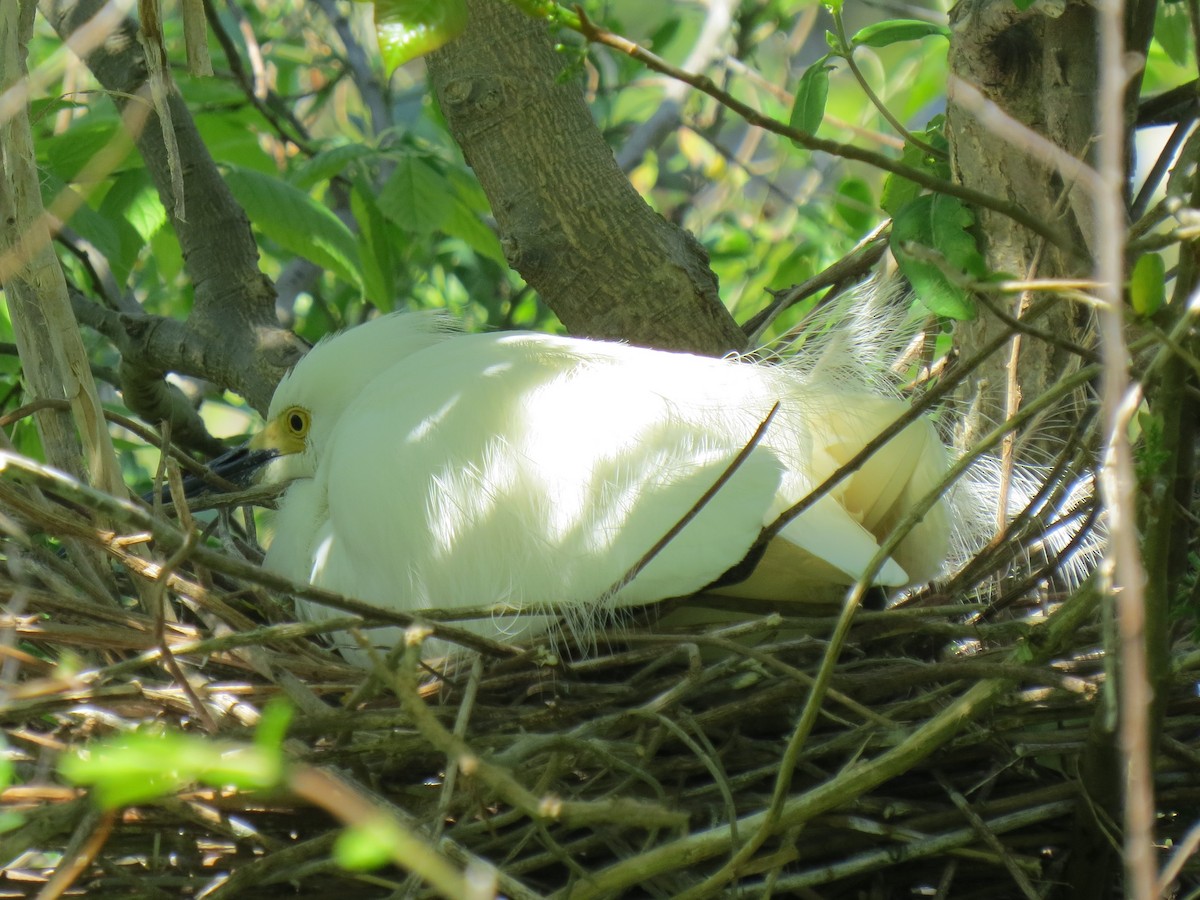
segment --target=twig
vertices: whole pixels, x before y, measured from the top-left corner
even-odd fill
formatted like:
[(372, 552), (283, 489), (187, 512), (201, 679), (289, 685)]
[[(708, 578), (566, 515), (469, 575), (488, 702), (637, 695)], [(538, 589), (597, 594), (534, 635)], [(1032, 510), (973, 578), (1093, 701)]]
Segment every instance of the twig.
[(1137, 411), (1141, 394), (1128, 375), (1130, 355), (1124, 336), (1123, 301), (1125, 223), (1125, 144), (1124, 99), (1128, 84), (1124, 40), (1124, 3), (1120, 0), (1100, 0), (1097, 6), (1100, 36), (1097, 167), (1095, 181), (1088, 182), (1096, 215), (1095, 264), (1103, 304), (1098, 314), (1101, 351), (1104, 361), (1100, 390), (1106, 452), (1100, 480), (1109, 516), (1110, 544), (1108, 561), (1118, 615), (1121, 662), (1119, 674), (1120, 718), (1120, 745), (1124, 778), (1124, 861), (1127, 873), (1126, 894), (1133, 900), (1154, 900), (1156, 879), (1154, 855), (1154, 788), (1151, 770), (1150, 736), (1152, 693), (1148, 672), (1144, 573), (1137, 540), (1136, 479), (1127, 425)]
[(712, 484), (704, 492), (684, 515), (619, 579), (601, 596), (614, 597), (624, 587), (631, 583), (682, 531), (699, 514), (740, 468), (762, 439), (780, 407), (780, 403), (776, 401), (745, 444)]
[(854, 59), (854, 51), (847, 36), (840, 6), (831, 7), (838, 39), (844, 52), (840, 52), (839, 56), (845, 61), (858, 84), (870, 102), (899, 135), (908, 143), (918, 148), (924, 153), (937, 159), (946, 160), (948, 156), (946, 152), (929, 144), (908, 130), (895, 116), (872, 88)]
[[(422, 623), (444, 639), (494, 655), (512, 656), (520, 653), (518, 649), (477, 635), (465, 629), (442, 625), (435, 626), (419, 614), (410, 614), (375, 606), (334, 592), (290, 579), (198, 544), (193, 551), (194, 561), (211, 569), (327, 606), (358, 614), (370, 621), (378, 621), (406, 627), (415, 623)], [(0, 449), (0, 480), (11, 479), (33, 484), (42, 489), (74, 501), (80, 506), (152, 534), (155, 540), (172, 552), (186, 541), (185, 534), (161, 518), (156, 518), (129, 502), (90, 488), (60, 472), (28, 458)], [(55, 526), (70, 534), (95, 534), (94, 528), (58, 516)], [(118, 542), (118, 534), (109, 533), (107, 541)]]
[(481, 900), (495, 896), (491, 885), (458, 871), (423, 837), (356, 790), (327, 771), (309, 766), (293, 766), (288, 774), (287, 785), (295, 793), (336, 816), (342, 821), (358, 828), (378, 831), (386, 835), (392, 861), (397, 865), (414, 873), (449, 900)]
[(56, 900), (64, 894), (93, 861), (111, 835), (116, 815), (116, 811), (93, 812), (83, 818), (80, 826), (90, 832), (77, 853), (68, 854), (56, 869), (54, 875), (37, 895), (37, 900)]
[(687, 815), (653, 804), (619, 798), (592, 802), (571, 801), (550, 795), (539, 797), (523, 786), (512, 773), (488, 761), (472, 750), (465, 742), (446, 729), (428, 709), (418, 690), (416, 675), (420, 644), (429, 631), (418, 626), (410, 629), (406, 637), (407, 647), (395, 677), (397, 696), (423, 736), (440, 752), (451, 758), (464, 776), (477, 778), (503, 799), (535, 821), (559, 821), (571, 826), (606, 823), (636, 823), (639, 827), (680, 829), (686, 826)]
[[(996, 829), (975, 812), (965, 797), (946, 778), (941, 772), (936, 772), (935, 777), (956, 807), (968, 821), (971, 830), (982, 839), (1001, 861), (1026, 900), (1042, 900), (1041, 896), (1027, 876), (1013, 858), (1010, 851), (999, 840)], [(1064, 806), (1072, 805), (1064, 802)]]
[(575, 28), (589, 41), (602, 44), (627, 54), (653, 70), (684, 82), (712, 97), (739, 115), (748, 123), (787, 138), (808, 149), (866, 163), (878, 169), (898, 175), (930, 190), (959, 198), (971, 205), (992, 210), (1006, 216), (1068, 252), (1073, 252), (1073, 245), (1068, 238), (1043, 220), (1018, 205), (937, 177), (923, 170), (900, 163), (891, 157), (854, 146), (820, 138), (794, 128), (755, 110), (719, 87), (708, 77), (683, 70), (668, 63), (639, 45), (592, 22), (581, 10), (577, 9), (577, 24), (565, 18), (563, 23)]
[[(1008, 691), (1012, 683), (1005, 679), (990, 679), (977, 683), (919, 727), (905, 735), (895, 747), (873, 759), (859, 762), (804, 793), (788, 799), (777, 816), (776, 828), (795, 827), (832, 808), (844, 805), (897, 772), (906, 771), (952, 738), (964, 723), (992, 708)], [(591, 900), (619, 893), (624, 888), (644, 882), (687, 859), (689, 866), (727, 851), (731, 847), (727, 825), (698, 832), (621, 860), (593, 874), (589, 882), (571, 887), (570, 900)], [(1100, 596), (1093, 584), (1078, 591), (1024, 643), (1010, 655), (1015, 660), (1045, 661), (1053, 656), (1093, 612)], [(742, 817), (738, 827), (743, 833), (754, 834), (765, 824), (768, 815), (765, 811)], [(711, 878), (696, 894), (721, 882)], [(558, 900), (567, 897), (564, 890), (551, 895)]]
[[(798, 891), (830, 883), (838, 879), (880, 870), (886, 867), (966, 846), (979, 835), (974, 827), (966, 827), (929, 838), (913, 840), (900, 846), (891, 846), (854, 856), (832, 865), (784, 876), (774, 884), (778, 893)], [(1053, 819), (1069, 811), (1074, 801), (1064, 800), (1025, 809), (984, 821), (982, 825), (992, 833), (1002, 833), (1034, 823)], [(751, 883), (744, 886), (748, 893), (755, 891), (756, 885)]]

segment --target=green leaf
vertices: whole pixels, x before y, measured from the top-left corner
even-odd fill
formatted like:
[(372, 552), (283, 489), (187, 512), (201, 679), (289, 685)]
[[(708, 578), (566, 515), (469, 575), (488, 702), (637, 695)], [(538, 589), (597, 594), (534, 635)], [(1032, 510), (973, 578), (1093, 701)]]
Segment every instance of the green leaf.
[(427, 160), (419, 156), (407, 155), (400, 158), (395, 170), (379, 194), (378, 201), (379, 207), (387, 218), (409, 231), (419, 234), (427, 234), (439, 229), (446, 218), (447, 202), (452, 193), (444, 175)]
[(361, 871), (381, 867), (392, 859), (396, 840), (395, 827), (391, 821), (381, 816), (376, 819), (349, 827), (342, 832), (335, 841), (333, 852), (334, 859), (342, 867), (350, 870)]
[(239, 168), (227, 168), (224, 174), (226, 182), (254, 225), (264, 234), (288, 251), (304, 257), (316, 264), (332, 270), (343, 279), (362, 289), (358, 250), (355, 239), (348, 228), (334, 213), (305, 193), (278, 178)]
[[(39, 162), (46, 168), (65, 182), (72, 181), (86, 165), (107, 147), (115, 146), (120, 148), (121, 158), (112, 160), (114, 168), (121, 167), (135, 150), (132, 141), (124, 137), (120, 137), (122, 126), (118, 117), (99, 113), (94, 113), (74, 122), (64, 131), (39, 142), (38, 147)], [(123, 146), (116, 144), (113, 139), (121, 140)]]
[(282, 745), (293, 716), (292, 705), (284, 698), (277, 696), (268, 701), (254, 732), (254, 744), (260, 748), (282, 752)]
[(82, 100), (69, 97), (57, 96), (46, 98), (34, 98), (28, 100), (30, 121), (35, 127), (61, 110), (87, 110), (88, 104)]
[(204, 142), (214, 160), (223, 166), (228, 165), (243, 170), (253, 170), (265, 175), (274, 176), (279, 172), (276, 159), (264, 150), (261, 138), (262, 131), (257, 122), (252, 123), (249, 116), (199, 112), (195, 117), (196, 125)]
[[(894, 216), (890, 245), (901, 271), (912, 284), (915, 292), (923, 304), (936, 314), (959, 320), (969, 320), (975, 317), (974, 304), (968, 292), (949, 277), (944, 267), (913, 251), (913, 246), (934, 249), (934, 196), (925, 194), (907, 205)], [(944, 241), (952, 227), (946, 220), (948, 212), (942, 211), (937, 218), (942, 220), (938, 227)]]
[(11, 759), (9, 755), (7, 743), (3, 735), (0, 735), (0, 792), (9, 787), (15, 782), (15, 770)]
[(975, 219), (970, 209), (958, 198), (936, 193), (931, 203), (932, 247), (940, 253), (951, 267), (977, 280), (987, 277), (987, 266), (978, 248), (976, 239), (969, 229), (974, 225)]
[[(798, 83), (789, 120), (789, 127), (814, 135), (823, 118), (828, 95), (829, 79), (828, 73), (831, 67), (827, 63), (827, 57), (823, 57), (805, 71)], [(793, 141), (794, 146), (803, 146)]]
[(880, 48), (899, 42), (916, 40), (935, 35), (949, 38), (950, 30), (944, 25), (918, 20), (896, 19), (873, 24), (860, 30), (852, 37), (850, 42), (852, 47), (865, 46)]
[[(0, 793), (13, 784), (15, 779), (15, 770), (9, 754), (8, 746), (2, 734), (0, 736)], [(0, 835), (15, 829), (24, 824), (24, 817), (14, 812), (7, 812), (0, 810)]]
[(463, 32), (467, 23), (467, 10), (465, 0), (378, 0), (375, 4), (375, 25), (381, 53), (389, 74), (403, 64), (439, 48)]
[(551, 0), (512, 0), (513, 5), (529, 16), (536, 18), (549, 20), (554, 17), (556, 10), (556, 4)]
[[(890, 215), (894, 217), (905, 207), (917, 199), (922, 190), (921, 186), (907, 178), (894, 174), (889, 174), (885, 180), (880, 199), (880, 207)], [(920, 169), (924, 168), (924, 154), (921, 149), (910, 144), (906, 144), (901, 156), (901, 162), (910, 167)]]
[(130, 274), (140, 255), (167, 223), (167, 213), (147, 171), (143, 168), (133, 168), (119, 175), (105, 195), (98, 210), (100, 216), (114, 226), (120, 241), (120, 250), (117, 256), (109, 256), (108, 261), (118, 285), (125, 285)]
[(1161, 256), (1154, 253), (1147, 253), (1136, 260), (1131, 276), (1129, 288), (1130, 302), (1135, 313), (1140, 316), (1147, 317), (1154, 315), (1162, 306), (1165, 301), (1165, 265)]
[(97, 742), (62, 756), (59, 766), (61, 774), (72, 783), (91, 786), (99, 803), (107, 809), (155, 800), (199, 782), (216, 788), (232, 786), (241, 789), (261, 789), (277, 785), (282, 778), (283, 760), (280, 749), (220, 741), (168, 731), (147, 731), (122, 735)]
[(388, 223), (374, 198), (374, 188), (365, 178), (356, 178), (350, 196), (351, 210), (359, 227), (358, 242), (364, 282), (364, 293), (380, 310), (389, 311), (394, 308), (395, 296), (395, 262), (392, 244), (396, 229)]
[(446, 234), (460, 238), (478, 254), (494, 261), (503, 268), (507, 268), (508, 264), (498, 237), (493, 229), (484, 222), (482, 215), (489, 211), (486, 200), (474, 179), (460, 170), (452, 169), (448, 173), (448, 180), (453, 189), (455, 199), (451, 204), (442, 226)]
[[(943, 152), (943, 156), (927, 155), (923, 148), (906, 143), (900, 161), (906, 166), (923, 171), (943, 180), (950, 180), (948, 143), (944, 133), (945, 117), (939, 114), (930, 119), (921, 135), (925, 143)], [(899, 211), (917, 198), (923, 190), (918, 184), (900, 175), (890, 174), (886, 178), (880, 201), (881, 208), (894, 217)]]
[(44, 206), (49, 207), (56, 198), (68, 199), (74, 194), (73, 200), (78, 204), (67, 223), (95, 247), (114, 266), (119, 270), (122, 257), (122, 242), (118, 229), (113, 222), (93, 209), (78, 195), (75, 187), (64, 183), (52, 174), (44, 173), (41, 180), (41, 188)]
[(1166, 53), (1169, 59), (1178, 66), (1185, 66), (1188, 56), (1189, 31), (1186, 11), (1183, 4), (1161, 3), (1158, 7), (1153, 34), (1154, 39)]
[(0, 835), (21, 827), (25, 823), (25, 819), (21, 814), (13, 812), (0, 812)]
[(99, 213), (109, 220), (123, 219), (131, 226), (143, 243), (148, 242), (167, 222), (167, 212), (147, 171), (143, 167), (129, 170), (118, 176), (100, 204)]
[(856, 178), (846, 178), (838, 186), (834, 200), (834, 208), (837, 214), (855, 234), (860, 234), (868, 230), (876, 220), (876, 209), (871, 188), (864, 180)]
[(949, 143), (946, 133), (946, 116), (940, 113), (930, 119), (922, 133), (925, 143), (941, 153), (940, 157), (924, 157), (923, 167), (937, 177), (948, 180), (952, 177), (949, 162)]
[(300, 189), (307, 190), (318, 184), (326, 182), (345, 171), (350, 164), (359, 159), (379, 154), (375, 148), (362, 143), (348, 143), (320, 151), (302, 165), (290, 179), (292, 183)]

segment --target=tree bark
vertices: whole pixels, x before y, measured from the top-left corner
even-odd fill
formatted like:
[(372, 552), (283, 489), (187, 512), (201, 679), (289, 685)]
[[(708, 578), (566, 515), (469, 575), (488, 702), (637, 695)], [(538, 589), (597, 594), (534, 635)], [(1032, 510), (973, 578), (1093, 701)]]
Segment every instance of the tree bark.
[(572, 333), (716, 355), (744, 348), (745, 338), (721, 302), (705, 250), (693, 236), (664, 220), (645, 203), (621, 172), (592, 119), (576, 79), (560, 79), (565, 60), (555, 52), (546, 25), (497, 0), (470, 0), (468, 31), (429, 58), (429, 71), (436, 95), (454, 137), (490, 199), (508, 261), (540, 295)]
[[(1095, 126), (1095, 89), (1097, 82), (1096, 20), (1093, 8), (1073, 0), (1057, 19), (1037, 9), (1022, 11), (1006, 0), (968, 0), (952, 9), (950, 63), (952, 75), (973, 88), (1030, 131), (1050, 140), (1073, 158), (1088, 159)], [(956, 103), (952, 85), (947, 117), (954, 177), (963, 184), (1018, 203), (1074, 240), (1074, 253), (1054, 246), (992, 211), (977, 210), (977, 234), (989, 269), (1019, 278), (1082, 278), (1092, 274), (1088, 244), (1092, 228), (1090, 202), (1084, 186), (1036, 151), (1018, 126), (999, 132)], [(1024, 399), (1032, 399), (1078, 366), (1078, 359), (1059, 348), (1026, 336), (1019, 338), (1015, 362), (1008, 353), (996, 353), (967, 379), (958, 397), (966, 413), (956, 442), (964, 449), (995, 424), (1008, 418)], [(1036, 324), (1038, 328), (1086, 345), (1087, 315), (1078, 305), (1064, 299)], [(956, 346), (966, 359), (1009, 327), (983, 307), (978, 318), (956, 329)], [(1061, 418), (1059, 436), (1079, 419), (1077, 410), (1067, 409)], [(1046, 446), (1058, 446), (1054, 429), (1041, 424)], [(1014, 301), (1001, 297), (996, 301), (1008, 305)]]
[[(152, 109), (144, 126), (133, 137), (155, 183), (181, 245), (185, 266), (194, 286), (193, 310), (184, 329), (165, 327), (157, 318), (98, 314), (127, 360), (122, 373), (140, 382), (125, 392), (135, 402), (142, 397), (142, 407), (135, 410), (152, 421), (171, 408), (166, 390), (145, 390), (168, 370), (214, 380), (241, 394), (256, 408), (264, 411), (280, 377), (304, 352), (304, 343), (278, 324), (274, 308), (274, 289), (258, 268), (257, 249), (245, 214), (234, 200), (199, 135), (193, 119), (176, 91), (170, 90), (166, 98), (179, 157), (177, 162), (186, 200), (186, 219), (177, 215), (170, 161), (157, 112)], [(125, 18), (102, 39), (83, 49), (84, 61), (122, 113), (133, 104), (149, 103), (147, 65), (134, 22)], [(67, 43), (105, 6), (99, 0), (44, 0), (41, 11)]]
[[(1097, 125), (1098, 24), (1095, 6), (1080, 0), (1069, 0), (1060, 8), (1038, 6), (1021, 12), (1008, 0), (963, 0), (951, 11), (951, 76), (967, 83), (1019, 123), (1006, 129), (989, 128), (972, 112), (954, 102), (955, 86), (951, 84), (948, 126), (954, 176), (964, 184), (1015, 201), (1073, 238), (1073, 251), (1048, 245), (1008, 219), (985, 210), (976, 211), (980, 244), (990, 269), (1024, 278), (1090, 278), (1094, 269), (1092, 206), (1085, 179), (1052, 162), (1035, 145), (1043, 137), (1072, 157), (1090, 162)], [(1120, 821), (1122, 772), (1107, 708), (1098, 705), (1079, 771), (1082, 793), (1064, 880), (1065, 895), (1082, 900), (1111, 894), (1122, 863), (1101, 822), (1100, 810)], [(1003, 421), (1025, 400), (1032, 400), (1079, 365), (1079, 360), (1061, 349), (1025, 335), (1014, 338), (1013, 352), (993, 355), (964, 385), (958, 397), (968, 411), (956, 440), (964, 450), (993, 423)], [(1085, 346), (1089, 344), (1090, 318), (1082, 305), (1061, 296), (1036, 327)], [(956, 345), (967, 358), (1007, 327), (984, 309), (978, 319), (957, 329)], [(1136, 0), (1128, 5), (1126, 50), (1144, 53), (1150, 40), (1154, 3)], [(1066, 407), (1055, 420), (1037, 425), (1035, 460), (1061, 444), (1078, 421), (1078, 409)], [(1139, 79), (1134, 77), (1127, 95), (1126, 124), (1133, 125)]]

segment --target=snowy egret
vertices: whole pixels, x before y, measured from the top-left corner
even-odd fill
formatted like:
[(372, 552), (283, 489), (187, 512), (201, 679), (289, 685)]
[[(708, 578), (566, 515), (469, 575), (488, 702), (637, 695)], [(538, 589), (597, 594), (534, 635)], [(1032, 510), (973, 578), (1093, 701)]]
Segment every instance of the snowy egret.
[[(386, 315), (320, 342), (277, 387), (264, 429), (251, 443), (271, 457), (266, 478), (287, 483), (265, 564), (274, 571), (387, 608), (409, 611), (502, 605), (512, 611), (467, 626), (489, 636), (515, 640), (564, 615), (578, 623), (597, 613), (686, 595), (707, 587), (742, 560), (765, 525), (806, 495), (907, 410), (904, 402), (779, 366), (532, 333), (461, 334), (428, 313)], [(718, 589), (725, 595), (781, 602), (832, 602), (860, 577), (892, 527), (941, 479), (947, 456), (932, 424), (923, 418), (908, 425), (860, 468), (781, 530), (747, 580)], [(905, 538), (875, 576), (875, 584), (897, 588), (930, 578), (943, 563), (949, 540), (949, 512), (938, 503)], [(626, 576), (730, 468), (777, 404), (774, 416), (742, 462), (689, 522), (631, 579)]]

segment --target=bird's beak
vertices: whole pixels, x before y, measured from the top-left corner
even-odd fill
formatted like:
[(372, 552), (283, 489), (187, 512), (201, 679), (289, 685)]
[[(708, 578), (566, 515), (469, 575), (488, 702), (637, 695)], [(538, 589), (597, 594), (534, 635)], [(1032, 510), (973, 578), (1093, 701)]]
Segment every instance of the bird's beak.
[[(279, 450), (269, 447), (255, 446), (261, 434), (250, 441), (226, 452), (207, 463), (208, 475), (204, 476), (188, 473), (182, 481), (185, 498), (193, 498), (206, 494), (239, 491), (250, 487), (259, 471), (270, 461), (280, 455)], [(154, 493), (149, 491), (142, 499), (149, 503), (153, 503)], [(171, 499), (168, 490), (164, 485), (162, 499), (168, 503)]]
[(240, 490), (250, 487), (260, 470), (270, 461), (280, 455), (278, 450), (272, 447), (264, 447), (256, 446), (256, 438), (217, 457), (208, 464), (209, 471), (230, 483)]

